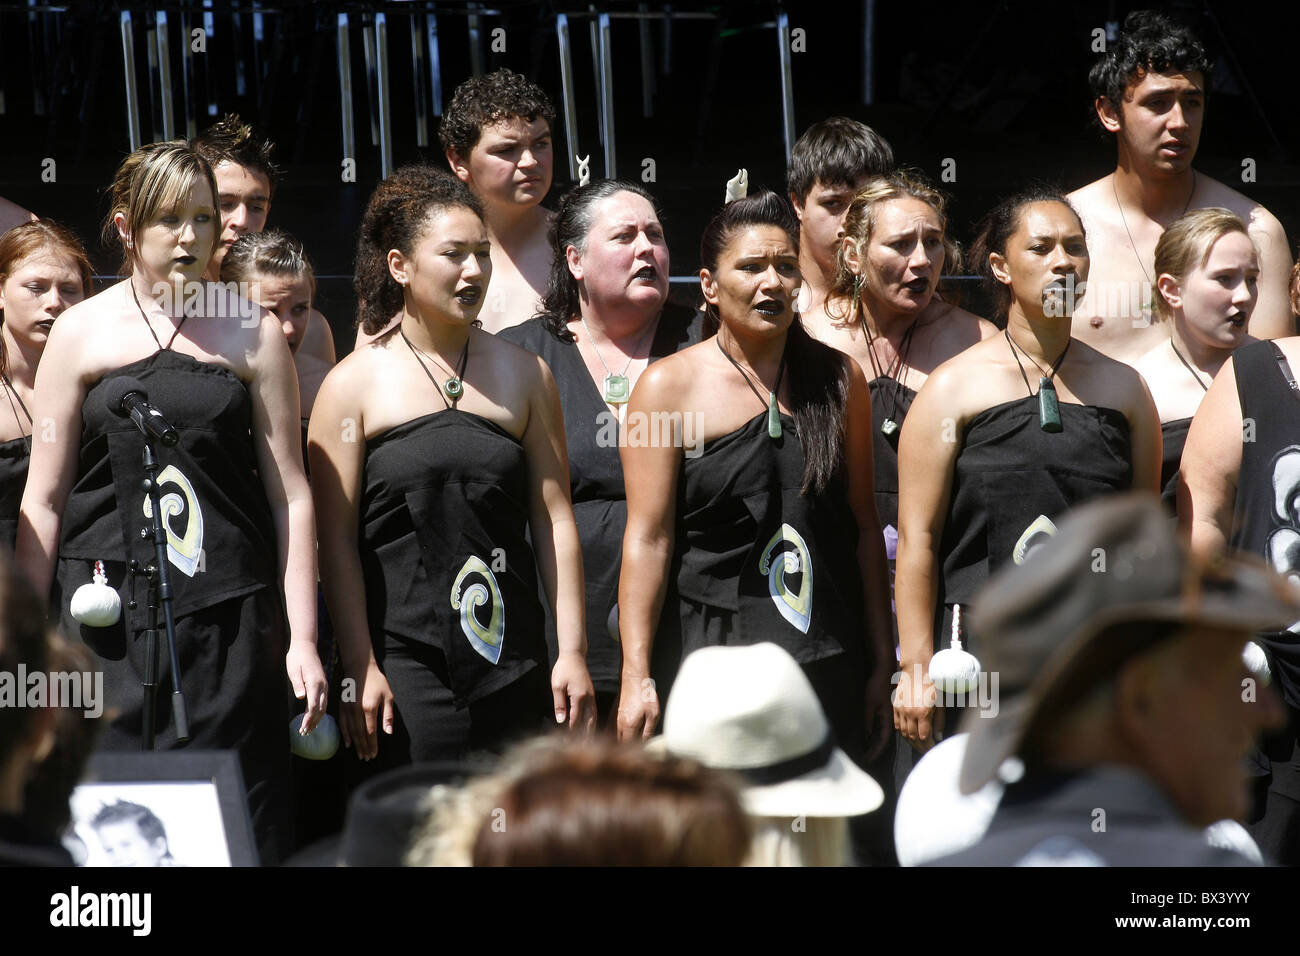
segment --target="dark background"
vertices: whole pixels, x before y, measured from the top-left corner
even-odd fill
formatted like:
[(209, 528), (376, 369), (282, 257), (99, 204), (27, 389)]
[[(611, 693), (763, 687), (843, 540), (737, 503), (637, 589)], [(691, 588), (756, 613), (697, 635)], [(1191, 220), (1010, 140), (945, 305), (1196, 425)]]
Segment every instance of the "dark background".
[[(803, 29), (806, 51), (792, 53), (796, 131), (837, 112), (866, 121), (892, 142), (899, 160), (939, 181), (945, 159), (955, 159), (956, 181), (940, 184), (952, 195), (951, 232), (965, 245), (974, 223), (997, 198), (1037, 178), (1072, 189), (1113, 169), (1114, 147), (1094, 123), (1087, 83), (1094, 31), (1139, 6), (1171, 11), (1197, 30), (1216, 63), (1196, 167), (1266, 204), (1281, 220), (1293, 242), (1300, 234), (1300, 129), (1295, 122), (1297, 16), (1269, 2), (1060, 3), (1009, 0), (1001, 3), (877, 3), (873, 104), (863, 105), (863, 3), (786, 3), (791, 27)], [(239, 113), (278, 143), (277, 158), (285, 172), (269, 220), (304, 240), (321, 280), (318, 305), (331, 320), (341, 354), (350, 348), (354, 307), (350, 285), (357, 222), (379, 174), (361, 26), (378, 9), (387, 14), (394, 164), (426, 159), (441, 163), (436, 117), (429, 116), (429, 148), (418, 148), (411, 45), (412, 13), (437, 13), (444, 103), (472, 70), (465, 3), (262, 4), (262, 41), (254, 41), (253, 4), (217, 3), (206, 53), (196, 54), (194, 103), (199, 129), (211, 122), (207, 104)], [(674, 3), (673, 10), (715, 12), (717, 20), (674, 20), (668, 71), (663, 72), (663, 25), (656, 21), (648, 30), (654, 64), (653, 116), (643, 116), (640, 30), (633, 20), (612, 21), (618, 173), (639, 180), (644, 158), (651, 158), (676, 276), (696, 269), (699, 231), (722, 201), (725, 181), (744, 165), (752, 186), (785, 190), (779, 64), (774, 2)], [(86, 240), (99, 273), (111, 274), (115, 264), (96, 239), (106, 208), (104, 189), (128, 147), (119, 7), (91, 2), (32, 8), (0, 3), (0, 195), (70, 225)], [(558, 119), (555, 182), (550, 203), (568, 186), (555, 13), (586, 11), (587, 5), (496, 2), (482, 18), (484, 68), (508, 67), (531, 76), (554, 97)], [(171, 17), (171, 57), (178, 135), (185, 134), (181, 82), (181, 15), (198, 19), (197, 3), (132, 6), (144, 141), (155, 139), (145, 32), (160, 8)], [(595, 177), (602, 175), (589, 18), (571, 19), (579, 140)], [(342, 145), (336, 39), (338, 12), (349, 12), (358, 181), (341, 183)], [(505, 28), (506, 52), (490, 51), (490, 30)], [(1244, 158), (1256, 161), (1256, 182), (1240, 181)], [(40, 179), (45, 159), (55, 159), (55, 182)], [(635, 3), (603, 3), (600, 10), (636, 11)]]

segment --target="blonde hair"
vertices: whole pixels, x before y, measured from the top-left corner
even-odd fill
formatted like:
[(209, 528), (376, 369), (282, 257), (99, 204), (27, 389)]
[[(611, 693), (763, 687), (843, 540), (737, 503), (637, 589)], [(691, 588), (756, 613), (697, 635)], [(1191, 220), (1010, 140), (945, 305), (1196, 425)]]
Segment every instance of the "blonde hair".
[[(868, 242), (877, 224), (877, 208), (881, 203), (909, 198), (925, 203), (935, 211), (943, 229), (944, 262), (941, 268), (955, 269), (960, 267), (960, 248), (947, 235), (947, 197), (929, 183), (919, 171), (902, 169), (873, 177), (864, 184), (850, 202), (844, 221), (844, 236), (862, 245)], [(854, 308), (853, 296), (856, 276), (849, 268), (841, 247), (837, 255), (836, 273), (830, 289), (830, 299), (842, 298), (849, 301), (849, 313), (835, 318), (850, 318)]]
[[(114, 220), (118, 213), (123, 214), (125, 236), (137, 237), (142, 230), (181, 204), (200, 182), (208, 184), (213, 204), (213, 217), (219, 216), (216, 208), (217, 190), (214, 176), (208, 163), (182, 139), (146, 145), (130, 154), (119, 167), (109, 188), (110, 208), (103, 227), (105, 245), (121, 245), (123, 253), (119, 274), (127, 275), (139, 259), (134, 244), (128, 247)], [(216, 228), (207, 257), (215, 253), (222, 230)]]
[[(1154, 268), (1157, 284), (1161, 275), (1169, 274), (1181, 284), (1194, 267), (1204, 267), (1215, 243), (1230, 232), (1238, 232), (1250, 238), (1246, 223), (1232, 211), (1221, 207), (1208, 207), (1187, 212), (1170, 225), (1162, 234), (1155, 248)], [(1172, 308), (1157, 286), (1154, 297), (1156, 312), (1162, 320), (1172, 319)]]
[(838, 867), (853, 865), (847, 821), (844, 817), (805, 817), (801, 818), (757, 817), (752, 819), (755, 831), (750, 851), (743, 865), (749, 867)]

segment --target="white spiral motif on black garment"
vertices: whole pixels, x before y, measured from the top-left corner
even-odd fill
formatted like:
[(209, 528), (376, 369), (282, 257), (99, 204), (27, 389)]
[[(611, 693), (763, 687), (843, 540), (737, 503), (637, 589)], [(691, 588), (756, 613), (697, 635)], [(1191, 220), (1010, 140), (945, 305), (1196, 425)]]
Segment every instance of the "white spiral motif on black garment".
[[(1283, 524), (1271, 532), (1266, 541), (1265, 554), (1273, 568), (1293, 581), (1300, 581), (1300, 530), (1296, 529), (1300, 522), (1300, 446), (1293, 445), (1280, 451), (1273, 460), (1272, 478), (1274, 518)], [(1300, 633), (1300, 620), (1287, 629), (1293, 633)]]
[[(810, 627), (813, 590), (813, 573), (809, 550), (803, 538), (792, 526), (783, 523), (766, 545), (760, 560), (759, 571), (768, 577), (769, 593), (781, 616), (805, 635)], [(786, 583), (785, 575), (801, 573), (800, 585), (797, 592), (792, 591)], [(790, 550), (778, 551), (782, 546), (788, 546)]]
[[(471, 555), (466, 561), (455, 579), (451, 592), (451, 607), (460, 611), (460, 625), (465, 636), (475, 651), (494, 665), (498, 663), (502, 651), (505, 623), (504, 604), (499, 586), (491, 569), (479, 557)], [(491, 604), (490, 618), (486, 626), (480, 621), (476, 610), (486, 604)], [(462, 590), (462, 585), (470, 575), (479, 575), (484, 579), (470, 584)]]
[[(166, 535), (168, 560), (187, 577), (192, 577), (200, 568), (204, 534), (203, 514), (193, 487), (188, 478), (173, 465), (168, 465), (158, 476), (159, 491), (169, 485), (175, 485), (180, 492), (172, 491), (161, 495), (162, 521)], [(173, 528), (170, 518), (185, 516), (184, 535), (178, 535)], [(146, 519), (152, 519), (152, 508), (150, 498), (146, 495), (143, 502), (143, 512)]]

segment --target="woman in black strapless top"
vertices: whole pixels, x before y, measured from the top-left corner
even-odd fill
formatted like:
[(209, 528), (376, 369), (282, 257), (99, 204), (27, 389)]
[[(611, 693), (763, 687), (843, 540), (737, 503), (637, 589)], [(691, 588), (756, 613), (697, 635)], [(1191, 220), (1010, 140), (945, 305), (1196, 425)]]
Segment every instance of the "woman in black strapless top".
[(1163, 439), (1163, 458), (1160, 483), (1162, 501), (1171, 514), (1175, 514), (1180, 462), (1190, 423), (1216, 374), (1236, 349), (1255, 340), (1246, 331), (1258, 298), (1259, 259), (1244, 222), (1228, 209), (1209, 207), (1184, 214), (1162, 233), (1155, 250), (1154, 271), (1157, 278), (1154, 307), (1159, 318), (1168, 328), (1170, 338), (1133, 362), (1150, 389), (1160, 416)]
[[(948, 642), (953, 605), (968, 605), (989, 575), (1005, 562), (1032, 560), (1032, 549), (1068, 509), (1096, 496), (1132, 488), (1156, 490), (1160, 461), (1160, 432), (1152, 400), (1136, 371), (1069, 337), (1074, 294), (1088, 274), (1089, 259), (1082, 222), (1063, 197), (1035, 190), (1004, 201), (988, 215), (975, 251), (975, 262), (990, 276), (1007, 317), (1006, 331), (971, 348), (934, 371), (912, 405), (900, 442), (900, 534), (896, 581), (901, 673), (894, 699), (895, 725), (915, 749), (926, 750), (936, 742), (935, 690), (928, 673), (931, 656)], [(967, 648), (978, 655), (978, 635), (967, 634)]]
[(27, 476), (33, 432), (32, 406), (36, 371), (53, 322), (66, 308), (93, 294), (91, 265), (82, 244), (69, 230), (48, 219), (15, 226), (0, 237), (0, 385), (5, 397), (0, 402), (0, 544), (12, 550), (16, 541), (19, 510)]
[[(142, 438), (131, 421), (111, 412), (104, 399), (114, 377), (135, 377), (180, 436), (176, 447), (158, 449), (181, 681), (188, 707), (191, 747), (238, 749), (263, 864), (274, 862), (292, 849), (285, 672), (307, 707), (303, 730), (312, 729), (325, 710), (325, 679), (316, 651), (314, 520), (299, 447), (298, 402), (292, 359), (277, 323), (264, 311), (201, 280), (218, 238), (215, 182), (206, 162), (181, 141), (148, 145), (126, 159), (114, 180), (106, 234), (122, 242), (128, 279), (66, 312), (55, 326), (37, 379), (35, 416), (51, 420), (52, 440), (35, 443), (17, 552), (40, 589), (50, 588), (67, 634), (79, 635), (97, 656), (105, 677), (106, 708), (120, 715), (101, 735), (102, 749), (139, 749), (145, 728), (140, 680), (149, 667), (141, 634), (148, 625), (147, 583), (130, 579), (127, 562), (153, 563), (153, 543), (139, 536), (149, 514), (142, 486)], [(113, 623), (82, 623), (71, 616), (70, 601), (100, 561), (121, 598), (121, 613)], [(169, 704), (172, 676), (165, 638), (160, 641), (155, 748), (181, 746)]]
[(871, 491), (870, 400), (863, 373), (848, 357), (811, 339), (793, 315), (798, 287), (797, 228), (783, 199), (765, 193), (732, 202), (712, 220), (701, 241), (702, 285), (710, 316), (721, 324), (716, 336), (657, 362), (643, 373), (628, 410), (628, 439), (622, 453), (629, 506), (619, 587), (620, 622), (624, 648), (618, 729), (623, 739), (653, 735), (672, 672), (672, 661), (654, 658), (659, 649), (679, 639), (681, 654), (708, 645), (777, 642), (799, 662), (819, 695), (838, 745), (864, 766), (886, 713), (892, 652), (884, 549)]
[[(587, 727), (594, 721), (593, 691), (585, 662), (581, 556), (571, 508), (560, 402), (548, 369), (538, 357), (474, 327), (492, 274), (488, 241), (478, 202), (459, 181), (407, 166), (376, 187), (362, 222), (362, 247), (389, 250), (386, 257), (359, 256), (357, 284), (363, 327), (373, 335), (400, 311), (399, 325), (342, 360), (321, 385), (310, 428), (309, 451), (320, 533), (322, 578), (345, 675), (341, 725), (345, 740), (364, 759), (389, 764), (464, 757), (478, 750), (499, 750), (512, 738), (558, 723)], [(543, 608), (538, 598), (539, 576), (556, 615), (559, 659), (548, 669)]]

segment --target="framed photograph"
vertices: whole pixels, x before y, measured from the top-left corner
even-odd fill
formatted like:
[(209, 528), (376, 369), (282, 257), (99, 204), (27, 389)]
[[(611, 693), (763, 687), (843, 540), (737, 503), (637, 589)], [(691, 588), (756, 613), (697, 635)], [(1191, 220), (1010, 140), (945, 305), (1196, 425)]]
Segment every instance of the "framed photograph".
[(131, 867), (258, 866), (258, 859), (238, 756), (234, 751), (168, 751), (160, 752), (98, 752), (92, 756), (85, 775), (71, 797), (72, 823), (65, 840), (80, 865), (91, 867)]

